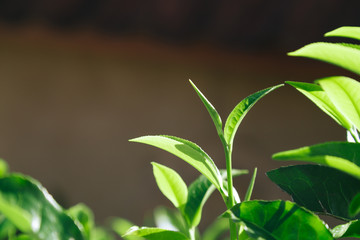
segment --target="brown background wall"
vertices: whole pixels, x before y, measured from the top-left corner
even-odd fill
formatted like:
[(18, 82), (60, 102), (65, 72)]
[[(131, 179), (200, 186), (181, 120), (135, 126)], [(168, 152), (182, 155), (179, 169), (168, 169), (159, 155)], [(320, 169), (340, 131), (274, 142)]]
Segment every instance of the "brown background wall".
[[(104, 33), (95, 28), (89, 28), (91, 20), (85, 24), (55, 27), (44, 20), (40, 23), (36, 22), (33, 14), (14, 22), (3, 13), (3, 22), (0, 29), (0, 156), (7, 160), (12, 170), (31, 175), (43, 183), (59, 202), (68, 207), (82, 201), (92, 208), (100, 222), (113, 215), (128, 218), (140, 224), (144, 214), (160, 204), (170, 206), (158, 190), (152, 175), (151, 161), (156, 161), (175, 168), (189, 184), (199, 174), (181, 161), (164, 152), (150, 147), (128, 142), (130, 138), (151, 134), (168, 134), (185, 138), (197, 143), (210, 154), (219, 166), (225, 167), (221, 146), (210, 118), (188, 82), (190, 77), (215, 106), (225, 121), (227, 115), (240, 100), (253, 92), (288, 80), (310, 82), (320, 77), (347, 73), (331, 66), (313, 61), (287, 57), (285, 52), (308, 43), (300, 39), (294, 40), (298, 34), (293, 27), (303, 27), (318, 38), (329, 29), (312, 27), (305, 21), (290, 23), (281, 18), (278, 23), (290, 24), (287, 28), (279, 29), (280, 25), (266, 25), (265, 20), (256, 25), (257, 21), (251, 21), (245, 30), (261, 25), (259, 29), (253, 28), (253, 39), (239, 33), (231, 39), (235, 45), (222, 41), (212, 41), (208, 30), (191, 41), (170, 41), (164, 32), (162, 40), (152, 34), (116, 34)], [(259, 166), (259, 175), (256, 183), (254, 198), (275, 199), (288, 197), (265, 177), (266, 171), (284, 164), (271, 160), (271, 154), (283, 150), (331, 140), (345, 140), (345, 132), (296, 91), (287, 86), (267, 96), (255, 106), (244, 121), (235, 140), (234, 167), (252, 169)], [(208, 211), (205, 216), (215, 216), (223, 211), (219, 198), (215, 197), (206, 207)], [(262, 42), (250, 42), (257, 39), (263, 40), (272, 29), (277, 29), (278, 33), (269, 46), (258, 47)], [(250, 177), (246, 176), (236, 180), (235, 184), (243, 195)], [(323, 12), (316, 3), (301, 8), (304, 13)], [(241, 19), (249, 19), (240, 11), (233, 23), (235, 29), (240, 29)], [(248, 8), (254, 13), (268, 12), (258, 4)], [(345, 22), (351, 16), (345, 16), (338, 21)], [(236, 36), (244, 40), (241, 44), (236, 40)], [(279, 3), (278, 7), (286, 7)]]

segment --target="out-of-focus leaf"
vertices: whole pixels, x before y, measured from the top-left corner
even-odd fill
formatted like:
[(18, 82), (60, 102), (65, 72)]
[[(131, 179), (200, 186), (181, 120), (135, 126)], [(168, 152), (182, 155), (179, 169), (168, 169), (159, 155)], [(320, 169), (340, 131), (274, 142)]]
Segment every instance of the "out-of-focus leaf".
[(333, 239), (330, 232), (319, 218), (319, 217), (292, 202), (279, 200), (275, 201), (247, 201), (236, 205), (225, 213), (223, 216), (230, 218), (234, 221), (243, 222), (246, 226), (245, 230), (249, 236), (256, 239), (279, 240), (308, 239), (320, 239), (324, 240), (329, 239)]
[(344, 26), (339, 28), (338, 28), (329, 32), (324, 35), (327, 37), (341, 37), (350, 38), (358, 40), (360, 40), (360, 27), (348, 26)]
[(295, 160), (312, 162), (317, 163), (337, 169), (349, 174), (359, 179), (360, 179), (360, 154), (359, 156), (360, 148), (360, 143), (338, 142), (328, 142), (324, 143), (300, 148), (277, 153), (273, 155), (273, 159), (278, 160)]
[(179, 211), (175, 211), (164, 207), (157, 207), (154, 211), (154, 218), (155, 224), (157, 228), (164, 229), (181, 232), (185, 234), (186, 235), (188, 234), (188, 230), (184, 221), (184, 220)]
[(351, 201), (360, 190), (360, 180), (338, 170), (324, 166), (316, 165), (298, 165), (294, 166), (283, 167), (267, 172), (268, 177), (282, 189), (292, 196), (293, 200), (300, 205), (312, 211), (334, 216), (349, 221), (357, 218), (349, 215), (349, 205)]
[(359, 214), (360, 212), (360, 193), (358, 193), (351, 201), (349, 208), (349, 215), (351, 216), (355, 216)]
[[(334, 77), (330, 77), (321, 79), (317, 81), (327, 94), (331, 101), (342, 114), (360, 131), (360, 83), (353, 79), (347, 77), (341, 76), (336, 76)], [(360, 49), (359, 52), (360, 55)]]
[(0, 160), (0, 178), (1, 178), (7, 175), (8, 173), (9, 168), (7, 162), (5, 160), (1, 159)]
[(232, 148), (234, 138), (237, 130), (244, 117), (255, 104), (256, 102), (269, 93), (274, 90), (284, 85), (282, 84), (275, 86), (256, 92), (242, 100), (232, 111), (229, 115), (226, 121), (224, 129), (224, 137), (229, 147)]
[(221, 139), (223, 137), (222, 122), (221, 118), (215, 108), (207, 99), (203, 94), (190, 79), (190, 82), (196, 92), (205, 106), (211, 117), (213, 121), (216, 128), (218, 134)]
[(125, 240), (145, 240), (144, 238), (136, 236), (122, 236), (124, 235), (128, 232), (130, 228), (134, 226), (135, 225), (131, 222), (125, 219), (121, 218), (115, 218), (111, 220), (111, 226), (112, 230), (120, 236)]
[(67, 210), (66, 212), (75, 222), (83, 234), (88, 239), (90, 239), (91, 233), (91, 232), (94, 227), (95, 226), (93, 213), (90, 208), (89, 208), (84, 204), (80, 203), (76, 205)]
[(0, 179), (0, 211), (19, 229), (25, 233), (32, 234), (41, 240), (53, 239), (52, 240), (84, 239), (79, 229), (75, 223), (55, 201), (49, 193), (36, 181), (28, 177), (16, 174), (13, 174)]
[(190, 239), (183, 234), (179, 232), (162, 229), (156, 228), (141, 227), (143, 228), (136, 227), (132, 227), (124, 236), (137, 236), (142, 237), (149, 240), (188, 240)]
[(213, 223), (208, 227), (206, 229), (203, 234), (202, 240), (217, 240), (221, 239), (220, 237), (227, 233), (229, 233), (229, 220), (225, 218), (219, 218), (217, 219), (216, 219), (214, 223)]
[(196, 144), (186, 140), (180, 138), (169, 136), (145, 136), (136, 138), (129, 141), (142, 143), (154, 146), (169, 152), (185, 161), (191, 165), (210, 180), (221, 193), (224, 193), (220, 173), (218, 169), (211, 158)]
[(101, 227), (94, 227), (91, 232), (91, 236), (90, 236), (89, 240), (114, 240), (114, 236), (107, 230)]
[(350, 129), (352, 125), (349, 121), (336, 107), (330, 100), (330, 99), (325, 92), (319, 85), (315, 84), (301, 82), (297, 82), (287, 81), (286, 83), (292, 86), (307, 97), (308, 98), (317, 106), (328, 115), (334, 119), (337, 123), (347, 129)]
[(301, 48), (295, 51), (288, 54), (288, 55), (292, 56), (305, 57), (314, 59), (330, 63), (348, 70), (360, 75), (360, 70), (358, 66), (360, 65), (360, 50), (347, 46), (341, 44), (333, 43), (329, 43), (319, 42), (317, 43), (312, 43)]
[(8, 236), (11, 235), (15, 234), (16, 230), (15, 226), (7, 219), (6, 219), (4, 215), (1, 214), (0, 217), (0, 239), (8, 239)]
[(353, 221), (352, 221), (345, 224), (339, 225), (332, 229), (331, 231), (335, 239), (349, 237), (353, 237), (360, 238), (360, 222), (357, 220)]
[(184, 204), (185, 204), (187, 200), (188, 190), (186, 184), (177, 172), (170, 168), (158, 163), (152, 162), (153, 168), (153, 172), (158, 186), (161, 191), (173, 204), (177, 208), (182, 208)]

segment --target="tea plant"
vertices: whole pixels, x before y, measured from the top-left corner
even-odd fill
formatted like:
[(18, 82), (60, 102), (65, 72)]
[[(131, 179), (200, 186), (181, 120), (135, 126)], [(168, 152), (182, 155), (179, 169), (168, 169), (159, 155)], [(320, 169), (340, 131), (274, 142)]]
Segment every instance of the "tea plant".
[[(278, 153), (272, 157), (277, 160), (297, 160), (315, 163), (318, 165), (301, 165), (285, 167), (268, 172), (268, 177), (291, 195), (296, 203), (312, 211), (344, 220), (345, 224), (335, 227), (332, 231), (334, 238), (351, 237), (360, 238), (360, 232), (360, 154), (360, 140), (359, 136), (360, 126), (360, 83), (352, 78), (341, 76), (332, 76), (316, 80), (314, 84), (298, 82), (286, 82), (302, 93), (347, 131), (347, 142), (329, 142)], [(310, 44), (288, 55), (292, 56), (307, 57), (327, 62), (344, 68), (356, 74), (360, 74), (360, 45), (344, 43), (325, 43), (321, 42)], [(342, 27), (324, 35), (328, 37), (342, 37), (360, 40), (360, 27)]]

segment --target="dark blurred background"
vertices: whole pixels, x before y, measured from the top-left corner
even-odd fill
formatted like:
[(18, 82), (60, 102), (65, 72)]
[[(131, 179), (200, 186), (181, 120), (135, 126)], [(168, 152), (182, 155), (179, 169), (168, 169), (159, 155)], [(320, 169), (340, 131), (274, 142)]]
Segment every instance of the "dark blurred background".
[[(359, 9), (360, 1), (322, 0), (315, 1), (285, 0), (272, 1), (258, 0), (228, 0), (220, 1), (160, 0), (134, 1), (112, 0), (0, 0), (0, 156), (7, 160), (12, 170), (30, 175), (41, 181), (60, 203), (67, 207), (82, 201), (94, 210), (97, 220), (101, 223), (111, 216), (121, 216), (142, 225), (143, 216), (158, 205), (171, 206), (157, 189), (150, 162), (155, 161), (168, 165), (178, 171), (188, 184), (199, 174), (185, 163), (164, 152), (144, 145), (129, 143), (128, 139), (149, 134), (168, 134), (188, 139), (197, 143), (212, 156), (218, 167), (225, 167), (221, 146), (210, 118), (188, 82), (191, 78), (220, 112), (225, 122), (227, 115), (240, 100), (258, 90), (290, 80), (311, 82), (317, 78), (338, 74), (348, 74), (338, 68), (314, 61), (287, 57), (286, 53), (313, 41), (324, 41), (323, 33), (344, 25), (360, 25)], [(265, 175), (266, 171), (287, 163), (271, 161), (271, 156), (274, 152), (332, 140), (345, 140), (345, 131), (293, 89), (287, 86), (267, 96), (257, 104), (244, 121), (235, 140), (234, 167), (251, 169), (259, 166), (259, 175), (255, 187), (254, 198), (270, 199), (287, 198)], [(205, 207), (204, 225), (225, 209), (219, 196), (215, 195)], [(246, 176), (234, 181), (242, 197), (250, 178)]]

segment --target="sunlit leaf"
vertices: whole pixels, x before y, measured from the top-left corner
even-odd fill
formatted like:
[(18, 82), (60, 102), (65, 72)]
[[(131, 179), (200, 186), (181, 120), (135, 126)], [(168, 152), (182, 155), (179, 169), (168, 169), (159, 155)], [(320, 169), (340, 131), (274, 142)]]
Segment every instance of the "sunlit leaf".
[(32, 234), (41, 240), (46, 240), (50, 239), (55, 240), (72, 239), (76, 240), (80, 239), (84, 239), (79, 229), (75, 223), (55, 201), (49, 193), (36, 181), (29, 177), (13, 174), (0, 179), (0, 211), (18, 228), (25, 233)]
[(245, 116), (249, 111), (255, 104), (256, 102), (269, 93), (274, 90), (282, 86), (283, 86), (283, 84), (279, 84), (281, 85), (274, 86), (257, 92), (247, 97), (240, 102), (232, 111), (229, 115), (226, 121), (224, 129), (224, 136), (226, 141), (229, 146), (232, 146), (235, 135), (238, 128)]
[(162, 207), (157, 207), (154, 211), (154, 217), (155, 225), (157, 228), (164, 229), (181, 232), (185, 234), (186, 236), (188, 233), (188, 229), (184, 220), (179, 211)]
[(221, 139), (222, 135), (223, 137), (222, 122), (221, 118), (215, 108), (207, 99), (203, 94), (190, 79), (190, 82), (193, 87), (203, 103), (204, 104), (212, 119), (216, 128), (217, 132)]
[(168, 230), (157, 228), (153, 228), (143, 227), (141, 228), (137, 227), (133, 227), (123, 236), (137, 236), (142, 237), (149, 240), (190, 240), (185, 235), (179, 232)]
[(333, 233), (333, 237), (337, 239), (337, 238), (352, 237), (360, 238), (360, 222), (357, 220), (353, 221), (352, 221), (345, 224), (339, 225), (332, 229), (331, 232)]
[[(186, 204), (183, 209), (183, 214), (189, 226), (196, 227), (200, 223), (202, 212), (204, 205), (216, 188), (214, 186), (205, 176), (201, 175), (188, 187), (188, 199)], [(241, 170), (233, 169), (233, 177), (240, 176), (249, 172), (246, 170)], [(222, 176), (225, 182), (226, 176), (226, 172), (224, 169)], [(226, 186), (226, 184), (223, 185)]]
[(185, 204), (187, 200), (188, 190), (186, 184), (177, 172), (170, 168), (165, 166), (158, 163), (152, 162), (153, 168), (153, 172), (158, 186), (162, 193), (172, 202), (175, 207), (180, 208)]
[(177, 137), (158, 135), (160, 136), (147, 136), (136, 138), (129, 141), (142, 143), (154, 146), (169, 152), (180, 158), (185, 161), (191, 165), (210, 180), (220, 192), (223, 192), (221, 177), (220, 173), (218, 169), (211, 158), (196, 144), (186, 140)]
[(330, 63), (348, 70), (360, 75), (360, 70), (358, 66), (360, 65), (360, 50), (347, 46), (341, 44), (333, 43), (329, 43), (319, 42), (317, 43), (313, 43), (305, 46), (295, 51), (288, 54), (288, 55), (293, 56), (312, 58), (318, 60)]
[(360, 82), (347, 77), (339, 76), (334, 77), (330, 77), (322, 79), (317, 81), (327, 94), (331, 101), (342, 114), (360, 131)]
[(272, 159), (279, 160), (293, 160), (306, 161), (310, 162), (317, 163), (337, 169), (347, 173), (359, 179), (360, 179), (360, 154), (359, 156), (360, 148), (360, 143), (338, 142), (326, 142), (328, 143), (319, 144), (286, 151), (274, 154)]
[(0, 160), (0, 178), (6, 176), (8, 173), (9, 168), (7, 162), (5, 160), (1, 159)]
[(330, 100), (330, 99), (325, 92), (319, 85), (315, 84), (301, 82), (297, 82), (287, 81), (286, 83), (292, 86), (307, 97), (323, 111), (331, 117), (340, 125), (347, 129), (350, 129), (352, 125), (335, 106)]
[(339, 28), (338, 28), (329, 32), (324, 35), (327, 37), (341, 37), (350, 38), (358, 40), (360, 40), (360, 27), (350, 26), (344, 26)]
[(120, 236), (125, 240), (144, 240), (144, 238), (137, 236), (122, 236), (124, 235), (128, 232), (130, 228), (134, 226), (134, 224), (128, 220), (125, 220), (127, 219), (117, 217), (111, 220), (111, 226), (112, 230)]
[(357, 179), (345, 173), (333, 168), (317, 165), (298, 165), (294, 166), (283, 167), (267, 172), (268, 177), (282, 189), (292, 196), (293, 200), (300, 205), (312, 211), (337, 217), (346, 220), (352, 220), (357, 218), (355, 217), (349, 215), (349, 205), (351, 201), (360, 191), (360, 180)]
[(247, 201), (236, 205), (225, 213), (223, 216), (230, 218), (234, 221), (243, 222), (246, 226), (245, 230), (249, 236), (256, 239), (279, 240), (308, 239), (320, 239), (324, 240), (329, 239), (333, 239), (330, 232), (319, 218), (319, 217), (309, 211), (291, 202), (278, 200), (276, 201)]

